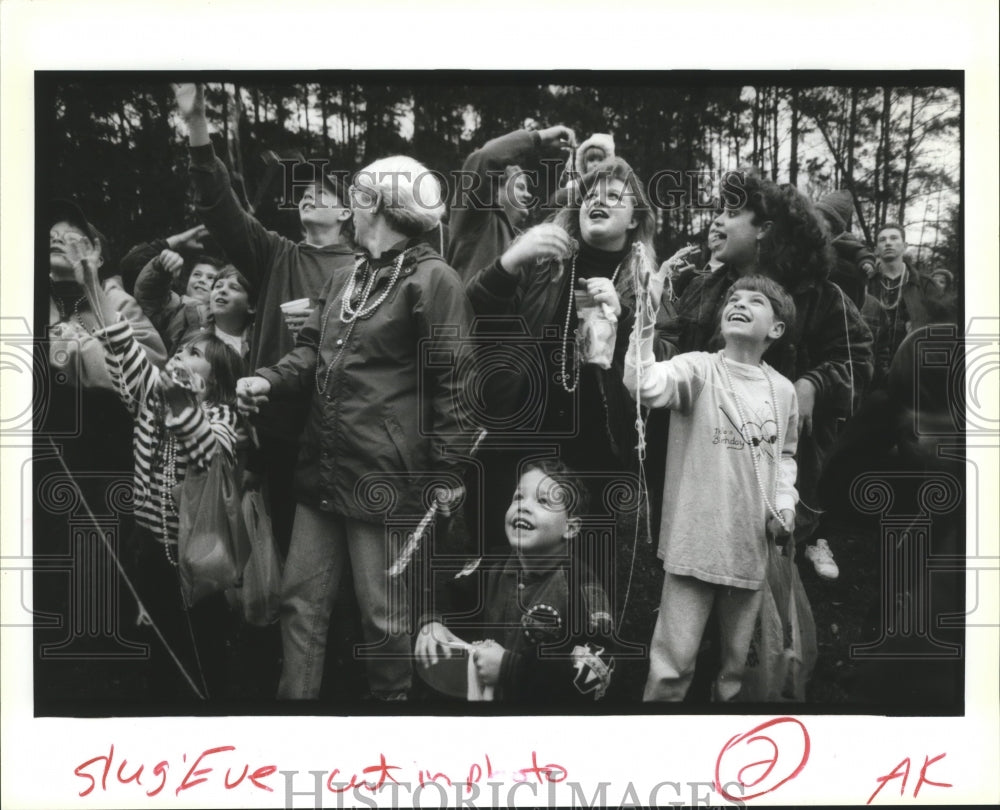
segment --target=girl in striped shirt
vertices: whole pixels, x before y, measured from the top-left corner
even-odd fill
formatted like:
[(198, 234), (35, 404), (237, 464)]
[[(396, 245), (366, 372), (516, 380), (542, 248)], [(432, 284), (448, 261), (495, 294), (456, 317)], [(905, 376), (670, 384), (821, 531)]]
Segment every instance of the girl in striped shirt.
[[(205, 470), (217, 452), (234, 462), (237, 440), (236, 381), (244, 374), (242, 357), (212, 332), (198, 332), (181, 343), (162, 371), (151, 363), (135, 339), (128, 321), (120, 320), (98, 281), (96, 263), (83, 242), (74, 244), (67, 252), (101, 326), (94, 334), (104, 345), (106, 367), (123, 401), (134, 419), (135, 486), (134, 507), (137, 526), (133, 546), (139, 562), (140, 624), (155, 623), (202, 693), (216, 694), (225, 683), (225, 636), (229, 628), (229, 614), (224, 595), (217, 593), (187, 609), (181, 596), (177, 564), (178, 516), (175, 489), (193, 470)], [(152, 639), (150, 686), (158, 698), (169, 700), (180, 696), (178, 670), (163, 645)]]

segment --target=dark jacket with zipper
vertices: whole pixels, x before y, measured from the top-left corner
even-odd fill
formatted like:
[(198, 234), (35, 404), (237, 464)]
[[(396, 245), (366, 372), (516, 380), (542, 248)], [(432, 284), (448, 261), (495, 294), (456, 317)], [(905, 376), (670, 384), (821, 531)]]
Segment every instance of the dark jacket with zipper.
[[(477, 430), (464, 411), (464, 384), (471, 369), (467, 359), (467, 337), (472, 313), (458, 276), (431, 247), (417, 238), (361, 265), (356, 274), (356, 291), (363, 289), (372, 272), (377, 275), (367, 302), (374, 303), (387, 291), (401, 247), (408, 248), (398, 279), (373, 313), (350, 324), (341, 321), (341, 303), (350, 274), (336, 274), (318, 295), (318, 305), (301, 331), (294, 349), (273, 366), (256, 371), (272, 384), (271, 397), (275, 401), (312, 391), (311, 406), (301, 441), (295, 483), (297, 500), (324, 511), (371, 522), (382, 522), (387, 514), (422, 515), (431, 483), (458, 486), (458, 459), (448, 451), (467, 445)], [(455, 472), (455, 478), (441, 479), (441, 472)]]

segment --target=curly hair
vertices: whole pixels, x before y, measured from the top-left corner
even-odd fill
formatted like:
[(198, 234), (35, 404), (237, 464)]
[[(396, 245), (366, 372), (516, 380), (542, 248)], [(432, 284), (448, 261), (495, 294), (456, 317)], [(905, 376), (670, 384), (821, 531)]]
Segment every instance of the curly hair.
[(756, 226), (768, 221), (772, 224), (760, 241), (758, 269), (781, 283), (791, 291), (800, 280), (807, 278), (825, 279), (836, 262), (828, 231), (810, 200), (790, 184), (776, 184), (752, 170), (728, 173), (723, 180), (721, 192), (728, 207), (747, 208), (753, 211), (753, 222)]

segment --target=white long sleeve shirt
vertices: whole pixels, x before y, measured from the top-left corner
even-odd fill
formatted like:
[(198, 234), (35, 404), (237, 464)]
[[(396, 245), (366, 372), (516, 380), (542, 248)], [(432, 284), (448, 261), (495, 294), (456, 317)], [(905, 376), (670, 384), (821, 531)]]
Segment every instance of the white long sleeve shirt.
[[(690, 352), (659, 363), (647, 358), (637, 371), (634, 342), (626, 358), (625, 386), (645, 406), (671, 408), (663, 508), (658, 554), (667, 571), (721, 585), (753, 589), (761, 588), (765, 575), (767, 552), (765, 526), (771, 515), (761, 490), (777, 510), (794, 509), (798, 497), (795, 489), (798, 410), (793, 383), (765, 364), (754, 366), (727, 360), (728, 378), (720, 353)], [(760, 483), (750, 454), (756, 456)]]

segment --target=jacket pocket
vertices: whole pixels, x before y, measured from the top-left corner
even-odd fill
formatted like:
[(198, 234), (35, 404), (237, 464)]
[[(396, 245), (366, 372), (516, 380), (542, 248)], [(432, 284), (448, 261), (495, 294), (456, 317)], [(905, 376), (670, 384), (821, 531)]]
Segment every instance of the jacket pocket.
[(393, 417), (389, 416), (384, 419), (384, 425), (391, 443), (395, 448), (403, 470), (407, 472), (412, 472), (413, 466), (408, 442), (402, 429), (397, 420)]

